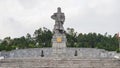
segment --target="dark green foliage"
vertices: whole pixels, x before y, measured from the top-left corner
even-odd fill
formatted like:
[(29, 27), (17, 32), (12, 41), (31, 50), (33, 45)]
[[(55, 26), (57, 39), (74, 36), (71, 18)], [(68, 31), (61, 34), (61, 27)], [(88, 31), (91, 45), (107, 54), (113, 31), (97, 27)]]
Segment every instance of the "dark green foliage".
[(97, 48), (104, 49), (110, 51), (118, 51), (119, 49), (118, 39), (116, 38), (116, 34), (112, 37), (111, 35), (107, 35), (107, 33), (105, 33), (105, 35), (98, 34), (94, 33), (83, 34), (81, 33), (77, 34), (77, 32), (75, 32), (73, 28), (68, 28), (68, 30), (66, 34), (67, 38), (67, 46), (70, 47), (75, 47), (90, 48)]
[(34, 32), (34, 36), (35, 38), (34, 39), (37, 44), (38, 42), (41, 47), (51, 47), (51, 46), (52, 32), (51, 31), (44, 27), (43, 30), (41, 28), (37, 30)]
[[(72, 28), (68, 28), (66, 32), (67, 42), (67, 47), (73, 47), (80, 48), (78, 47), (87, 48), (98, 48), (107, 50), (111, 51), (115, 51), (119, 52), (118, 39), (116, 38), (116, 34), (113, 36), (109, 35), (108, 36), (106, 32), (105, 35), (93, 33), (84, 34), (75, 32), (76, 31)], [(32, 48), (33, 48), (51, 47), (52, 45), (51, 41), (53, 33), (48, 29), (44, 27), (43, 28), (39, 28), (37, 31), (36, 29), (32, 38), (31, 35), (28, 33), (25, 38), (24, 36), (23, 36), (19, 38), (16, 38), (12, 39), (9, 37), (4, 38), (0, 44), (0, 51), (4, 50), (8, 51), (16, 49)]]
[(34, 35), (34, 37), (30, 37), (32, 36), (28, 33), (27, 33), (26, 37), (22, 36), (23, 37), (11, 39), (10, 37), (6, 37), (2, 42), (1, 44), (0, 42), (0, 51), (4, 50), (8, 51), (16, 49), (20, 49), (31, 48), (38, 48), (47, 47), (51, 47), (52, 32), (48, 29), (44, 27), (43, 29), (41, 28), (40, 28), (37, 30), (35, 30)]
[(76, 47), (77, 38), (76, 34), (78, 33), (73, 31), (75, 30), (72, 28), (67, 28), (67, 34), (66, 32), (67, 42), (67, 47)]

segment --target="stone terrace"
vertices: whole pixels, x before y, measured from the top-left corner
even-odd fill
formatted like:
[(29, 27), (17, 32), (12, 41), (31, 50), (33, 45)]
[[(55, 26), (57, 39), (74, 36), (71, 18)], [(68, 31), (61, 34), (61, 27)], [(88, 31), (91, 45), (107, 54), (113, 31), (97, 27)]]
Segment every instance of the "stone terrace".
[(71, 58), (49, 58), (41, 57), (43, 58), (38, 57), (40, 58), (31, 58), (17, 59), (19, 58), (15, 59), (16, 58), (12, 59), (4, 59), (0, 61), (0, 68), (120, 68), (120, 61), (115, 59), (87, 59)]

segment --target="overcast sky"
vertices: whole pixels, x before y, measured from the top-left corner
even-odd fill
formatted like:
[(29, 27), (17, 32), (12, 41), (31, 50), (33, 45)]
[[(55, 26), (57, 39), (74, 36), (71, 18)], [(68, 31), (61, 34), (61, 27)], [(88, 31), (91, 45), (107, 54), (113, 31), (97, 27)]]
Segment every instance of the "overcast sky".
[(47, 28), (52, 30), (53, 28), (54, 22), (55, 21), (50, 18), (53, 13), (57, 11), (57, 7), (61, 7), (63, 12), (65, 13), (66, 19), (64, 24), (64, 28), (71, 27), (75, 29), (78, 33), (85, 33), (94, 32), (103, 34), (106, 32), (112, 35), (118, 32), (120, 32), (120, 0), (0, 0), (0, 38), (2, 39), (5, 37), (9, 36), (13, 38), (15, 37), (19, 37), (24, 36), (28, 33), (33, 34), (35, 30), (41, 27), (47, 27)]

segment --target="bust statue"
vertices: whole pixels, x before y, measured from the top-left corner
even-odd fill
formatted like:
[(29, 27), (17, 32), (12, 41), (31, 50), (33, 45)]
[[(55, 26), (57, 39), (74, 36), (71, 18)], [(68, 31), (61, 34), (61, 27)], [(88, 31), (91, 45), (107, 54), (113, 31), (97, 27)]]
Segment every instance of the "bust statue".
[(64, 31), (64, 27), (63, 26), (65, 19), (64, 13), (61, 12), (61, 8), (59, 6), (57, 9), (57, 13), (54, 13), (51, 17), (54, 21), (55, 19), (55, 23), (53, 31), (55, 34), (62, 33), (66, 32)]

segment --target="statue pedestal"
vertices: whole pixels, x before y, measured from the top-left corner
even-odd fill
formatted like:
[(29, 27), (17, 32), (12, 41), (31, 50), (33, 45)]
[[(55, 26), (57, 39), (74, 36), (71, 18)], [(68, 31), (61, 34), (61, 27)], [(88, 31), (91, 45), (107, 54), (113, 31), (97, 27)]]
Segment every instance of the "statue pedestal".
[(66, 56), (66, 42), (67, 42), (65, 34), (54, 34), (52, 40), (52, 47), (53, 51), (52, 52), (52, 56), (57, 57), (62, 57)]

